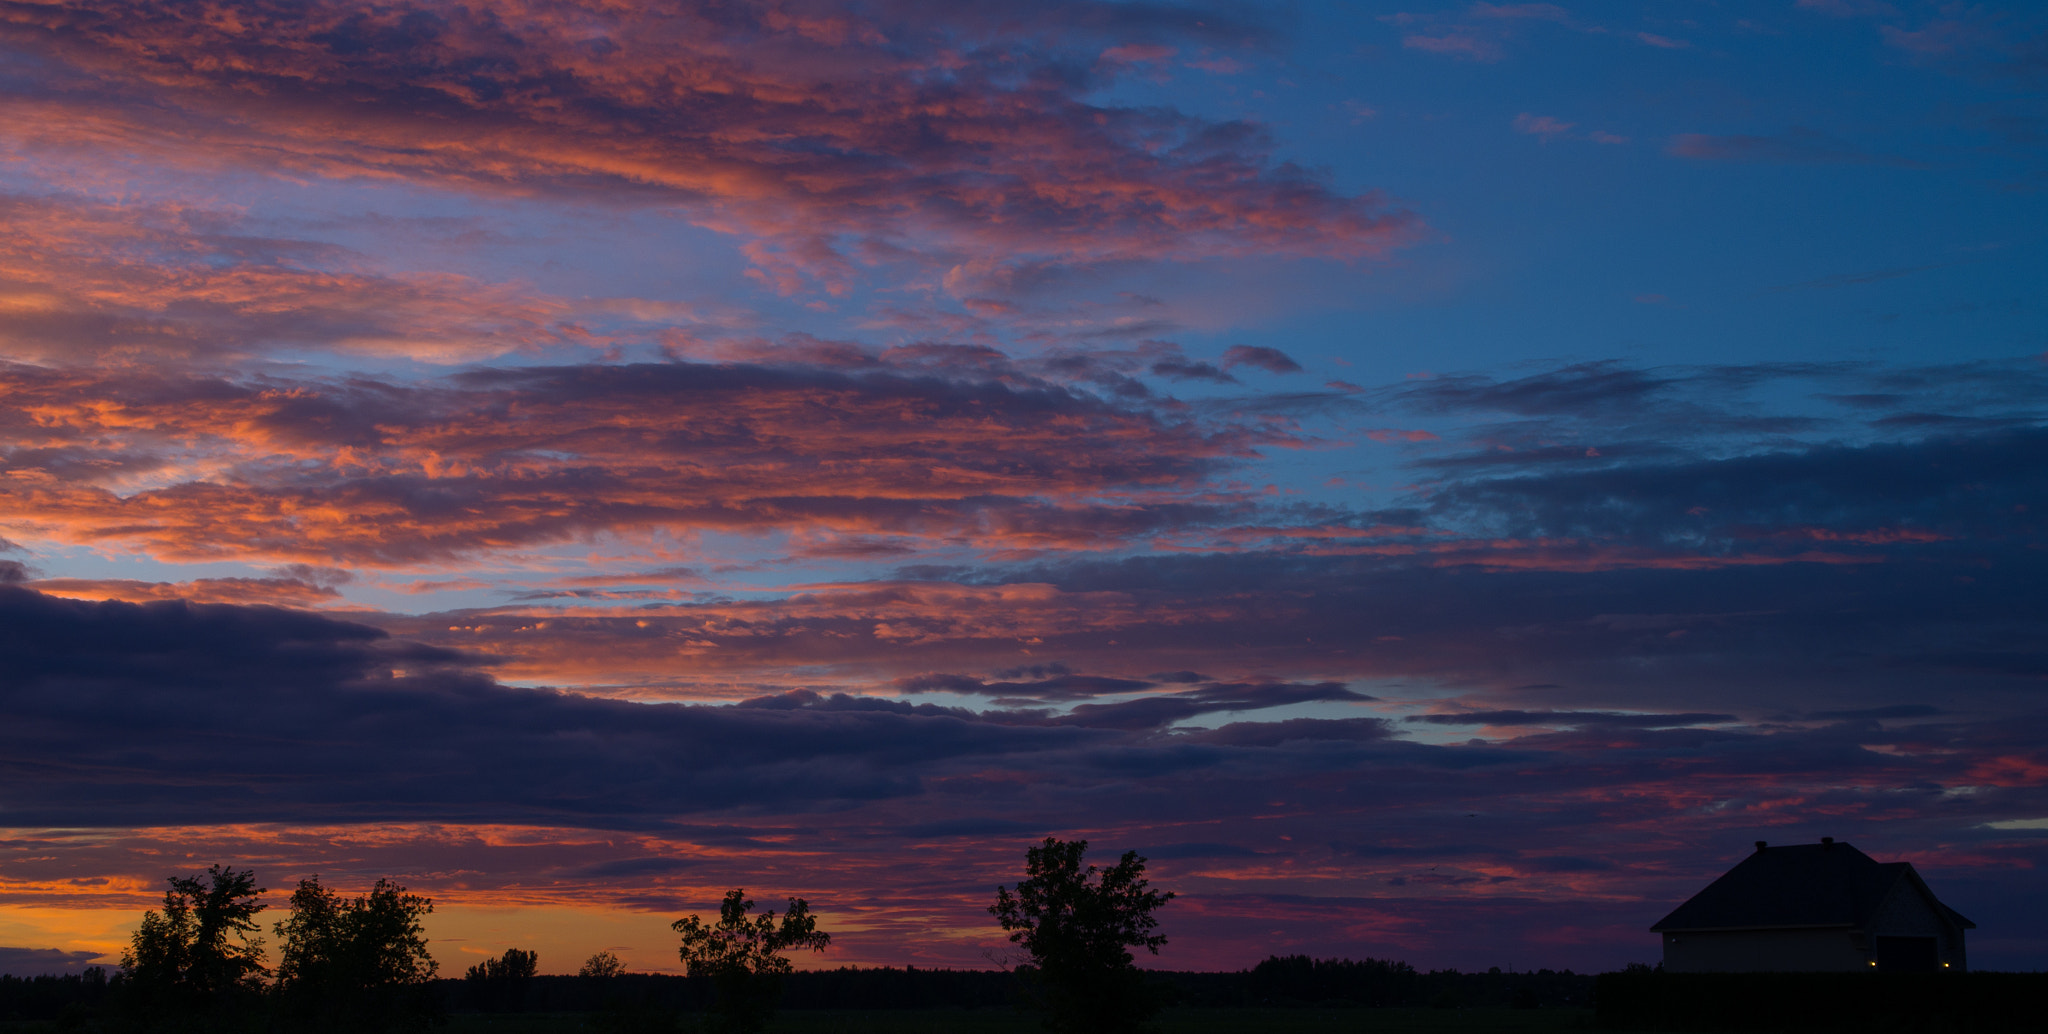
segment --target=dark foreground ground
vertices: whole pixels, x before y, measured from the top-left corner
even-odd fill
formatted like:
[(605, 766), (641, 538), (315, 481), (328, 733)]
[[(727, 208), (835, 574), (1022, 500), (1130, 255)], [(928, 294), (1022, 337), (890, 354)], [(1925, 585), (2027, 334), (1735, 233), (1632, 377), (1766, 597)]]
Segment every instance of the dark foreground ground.
[[(1484, 1031), (1523, 1034), (1593, 1030), (1594, 1014), (1590, 1009), (1406, 1009), (1222, 1008), (1167, 1010), (1159, 1019), (1161, 1034), (1419, 1034), (1477, 1034)], [(1045, 1034), (1036, 1016), (1005, 1010), (808, 1010), (782, 1012), (770, 1026), (770, 1034)], [(452, 1017), (447, 1034), (568, 1034), (592, 1030), (585, 1015), (469, 1015)]]
[[(1159, 1018), (1160, 1034), (1479, 1034), (1484, 1031), (1523, 1034), (1594, 1030), (1594, 1013), (1589, 1009), (1525, 1010), (1497, 1009), (1241, 1009), (1171, 1009)], [(1036, 1017), (1003, 1010), (939, 1010), (866, 1010), (785, 1012), (771, 1023), (768, 1034), (1045, 1034)], [(604, 1030), (587, 1014), (457, 1014), (435, 1031), (451, 1034), (597, 1034)], [(0, 1034), (57, 1034), (61, 1029), (55, 1022), (0, 1022)], [(691, 1030), (679, 1025), (678, 1034)]]
[[(1667, 974), (1644, 967), (1592, 976), (1562, 971), (1421, 974), (1400, 963), (1270, 959), (1251, 970), (1232, 973), (1150, 973), (1151, 990), (1173, 1005), (1159, 1019), (1160, 1034), (1323, 1034), (1329, 1032), (1412, 1034), (1493, 1031), (1522, 1034), (1566, 1031), (1845, 1034), (2038, 1034), (2048, 1030), (2048, 973), (1773, 973)], [(1031, 999), (1029, 978), (1012, 972), (847, 969), (791, 974), (770, 1034), (1036, 1034), (1043, 1029), (1035, 1015), (1018, 1007)], [(446, 1018), (436, 1029), (453, 1034), (693, 1034), (713, 997), (702, 981), (653, 974), (608, 978), (534, 977), (501, 984), (449, 980), (409, 991), (413, 1005)], [(125, 1029), (147, 1019), (120, 984), (95, 969), (88, 977), (0, 978), (0, 1034)], [(243, 1031), (293, 1031), (287, 1002), (258, 998), (236, 1013), (213, 1017)]]

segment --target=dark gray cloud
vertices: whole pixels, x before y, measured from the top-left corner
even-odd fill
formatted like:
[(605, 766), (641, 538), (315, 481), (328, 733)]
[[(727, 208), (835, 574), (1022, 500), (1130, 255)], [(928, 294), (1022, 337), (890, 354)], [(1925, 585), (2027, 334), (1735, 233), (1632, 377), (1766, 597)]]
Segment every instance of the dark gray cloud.
[(1275, 374), (1299, 373), (1302, 369), (1299, 363), (1278, 349), (1263, 346), (1231, 345), (1223, 354), (1223, 366), (1226, 370), (1240, 365), (1258, 368)]
[(623, 877), (629, 878), (672, 873), (687, 870), (698, 864), (688, 859), (661, 857), (638, 857), (618, 859), (584, 867), (577, 875), (600, 879)]
[(1804, 548), (1892, 534), (1902, 548), (1993, 536), (2037, 535), (2042, 518), (2037, 508), (2048, 492), (2048, 429), (2027, 428), (1855, 446), (1831, 445), (1764, 451), (1728, 459), (1682, 459), (1645, 462), (1591, 471), (1547, 473), (1544, 477), (1476, 478), (1441, 486), (1430, 499), (1433, 511), (1445, 518), (1469, 520), (1517, 535), (1591, 537), (1642, 542), (1711, 541)]
[(1169, 860), (1231, 858), (1260, 858), (1260, 853), (1240, 845), (1216, 843), (1190, 842), (1166, 844), (1145, 849), (1143, 856), (1150, 860)]
[[(1005, 755), (1084, 753), (1188, 717), (1308, 702), (1370, 700), (1338, 684), (1224, 684), (1110, 704), (1083, 704), (1070, 713), (972, 710), (799, 689), (726, 707), (633, 703), (500, 685), (475, 669), (486, 658), (392, 638), (379, 629), (308, 613), (258, 606), (76, 601), (0, 586), (0, 742), (0, 769), (14, 788), (0, 817), (7, 825), (142, 825), (234, 821), (373, 821), (412, 817), (638, 827), (695, 812), (741, 808), (808, 808), (920, 794), (923, 779), (958, 759), (997, 765)], [(1090, 677), (1068, 674), (1026, 686), (1083, 686)], [(1099, 680), (1124, 690), (1150, 685), (1132, 680)]]
[(93, 952), (15, 947), (0, 947), (0, 974), (21, 977), (73, 974), (79, 973), (92, 965), (110, 966), (108, 962)]
[(1237, 379), (1210, 363), (1176, 358), (1158, 361), (1150, 365), (1150, 371), (1155, 375), (1178, 381), (1199, 380), (1222, 384), (1235, 384)]
[(392, 639), (374, 628), (274, 608), (168, 603), (85, 603), (0, 587), (0, 649), (10, 660), (0, 679), (2, 769), (16, 790), (4, 805), (8, 825), (133, 825), (293, 818), (304, 821), (444, 817), (630, 825), (693, 811), (772, 804), (788, 807), (916, 793), (921, 765), (949, 756), (1040, 750), (1083, 742), (1086, 731), (981, 722), (935, 708), (814, 697), (785, 708), (643, 705), (499, 685), (470, 669), (471, 657)]
[(1485, 710), (1469, 712), (1410, 716), (1405, 721), (1442, 725), (1526, 726), (1530, 725), (1580, 727), (1586, 726), (1655, 729), (1735, 722), (1735, 715), (1709, 713), (1647, 714), (1589, 711), (1553, 711)]
[[(1938, 366), (1892, 367), (1850, 362), (1775, 362), (1738, 365), (1641, 368), (1613, 360), (1578, 363), (1511, 377), (1459, 372), (1363, 392), (1355, 401), (1371, 412), (1395, 411), (1426, 417), (1452, 417), (1468, 426), (1447, 444), (1463, 453), (1432, 449), (1423, 459), (1433, 466), (1511, 465), (1524, 454), (1575, 452), (1608, 467), (1618, 460), (1742, 455), (1772, 448), (1895, 441), (1918, 433), (1900, 421), (1924, 421), (1931, 415), (1958, 423), (1966, 431), (2039, 425), (2047, 417), (2048, 365), (2029, 358)], [(1832, 405), (1799, 404), (1801, 398)]]
[[(1489, 701), (1472, 710), (1661, 712), (1776, 715), (1790, 708), (1841, 716), (1925, 704), (1935, 692), (1948, 708), (2008, 708), (2048, 670), (2048, 565), (2037, 546), (2048, 532), (2048, 429), (2010, 426), (1872, 442), (1779, 443), (1722, 456), (1722, 443), (1624, 456), (1591, 469), (1548, 469), (1540, 476), (1483, 468), (1447, 470), (1407, 507), (1373, 515), (1381, 524), (1441, 529), (1443, 538), (1379, 539), (1392, 547), (1346, 552), (1292, 540), (1233, 555), (1171, 556), (1034, 565), (1003, 573), (1006, 580), (1050, 583), (1072, 593), (1119, 592), (1176, 617), (1159, 628), (1119, 630), (1122, 643), (1175, 651), (1191, 668), (1233, 664), (1278, 671), (1306, 663), (1369, 675), (1484, 687)], [(1452, 384), (1421, 397), (1458, 406), (1519, 406), (1543, 414), (1576, 406), (1655, 409), (1641, 399), (1672, 390), (1670, 379), (1597, 371), (1587, 376), (1512, 382), (1503, 401), (1490, 385)], [(1979, 374), (1953, 369), (1895, 378), (1904, 393), (1950, 393)], [(1043, 647), (1079, 663), (1089, 658), (1079, 636)]]
[(1637, 412), (1654, 401), (1671, 397), (1684, 380), (1679, 374), (1650, 372), (1609, 361), (1577, 364), (1505, 381), (1474, 374), (1440, 376), (1396, 389), (1400, 402), (1427, 411), (1463, 413), (1497, 411), (1527, 416), (1569, 414), (1584, 420), (1615, 411)]
[(985, 682), (967, 676), (932, 674), (900, 679), (896, 684), (900, 691), (912, 693), (942, 691), (992, 697), (1002, 706), (1020, 706), (1090, 699), (1100, 696), (1137, 692), (1150, 688), (1153, 684), (1147, 681), (1107, 676), (1060, 674), (1030, 682)]
[(1852, 721), (1933, 717), (1951, 713), (1941, 708), (1924, 704), (1902, 704), (1882, 707), (1811, 712), (1803, 717), (1811, 719)]

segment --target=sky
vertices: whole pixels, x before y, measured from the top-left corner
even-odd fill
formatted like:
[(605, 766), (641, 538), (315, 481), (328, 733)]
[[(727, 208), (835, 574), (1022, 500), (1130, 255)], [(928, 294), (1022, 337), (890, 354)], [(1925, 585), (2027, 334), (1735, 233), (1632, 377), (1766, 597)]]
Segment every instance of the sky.
[(640, 972), (680, 970), (671, 922), (742, 886), (765, 905), (805, 897), (834, 943), (803, 965), (997, 966), (1017, 961), (986, 909), (1039, 837), (1085, 838), (1096, 860), (1136, 849), (1164, 890), (1162, 968), (1239, 969), (1274, 953), (1405, 959), (1420, 967), (1605, 969), (1658, 958), (1648, 926), (1763, 841), (1846, 840), (1882, 861), (1909, 860), (1966, 917), (1977, 968), (2048, 967), (2048, 14), (2035, 4), (1846, 0), (1534, 4), (562, 0), (17, 2), (0, 8), (0, 972), (62, 972), (114, 960), (170, 875), (252, 867), (277, 902), (306, 876), (353, 893), (388, 875), (436, 902), (426, 932), (445, 975), (519, 946), (559, 973), (606, 949)]

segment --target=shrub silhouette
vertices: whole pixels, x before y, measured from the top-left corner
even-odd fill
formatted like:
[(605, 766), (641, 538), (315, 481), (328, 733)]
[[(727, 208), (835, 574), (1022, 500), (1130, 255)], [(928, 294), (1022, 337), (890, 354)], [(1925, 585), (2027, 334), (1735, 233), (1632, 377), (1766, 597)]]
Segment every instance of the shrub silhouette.
[(735, 1034), (763, 1030), (780, 997), (781, 977), (794, 967), (780, 952), (801, 948), (822, 952), (830, 943), (830, 935), (818, 930), (804, 898), (789, 898), (787, 911), (779, 917), (771, 910), (750, 918), (748, 914), (754, 904), (740, 888), (725, 894), (717, 924), (707, 924), (694, 914), (671, 925), (683, 938), (678, 952), (690, 976), (709, 978), (714, 988), (718, 1025)]
[(583, 978), (601, 980), (619, 976), (624, 973), (623, 964), (615, 954), (609, 951), (600, 951), (592, 955), (581, 967), (578, 975)]
[(520, 1011), (524, 1006), (527, 988), (537, 971), (537, 953), (511, 947), (498, 959), (487, 959), (469, 968), (465, 974), (467, 997), (473, 1006), (489, 1012)]
[(1026, 851), (1026, 878), (1019, 883), (1015, 895), (999, 886), (997, 902), (989, 909), (1013, 942), (1023, 946), (1031, 957), (1040, 1004), (1048, 1011), (1047, 1026), (1071, 1034), (1111, 1034), (1139, 1030), (1159, 1006), (1127, 948), (1142, 947), (1156, 955), (1167, 937), (1150, 932), (1157, 926), (1153, 913), (1175, 896), (1147, 889), (1144, 858), (1128, 851), (1112, 869), (1080, 868), (1088, 841), (1067, 842), (1051, 837)]

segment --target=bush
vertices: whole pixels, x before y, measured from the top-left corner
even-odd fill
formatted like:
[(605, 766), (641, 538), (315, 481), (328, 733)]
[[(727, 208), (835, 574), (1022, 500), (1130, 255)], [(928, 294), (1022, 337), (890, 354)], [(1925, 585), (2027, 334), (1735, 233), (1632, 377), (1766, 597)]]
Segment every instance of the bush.
[(485, 1012), (511, 1012), (524, 1010), (527, 989), (537, 972), (537, 952), (511, 948), (498, 959), (487, 959), (471, 967), (465, 974), (466, 996), (471, 1006)]

